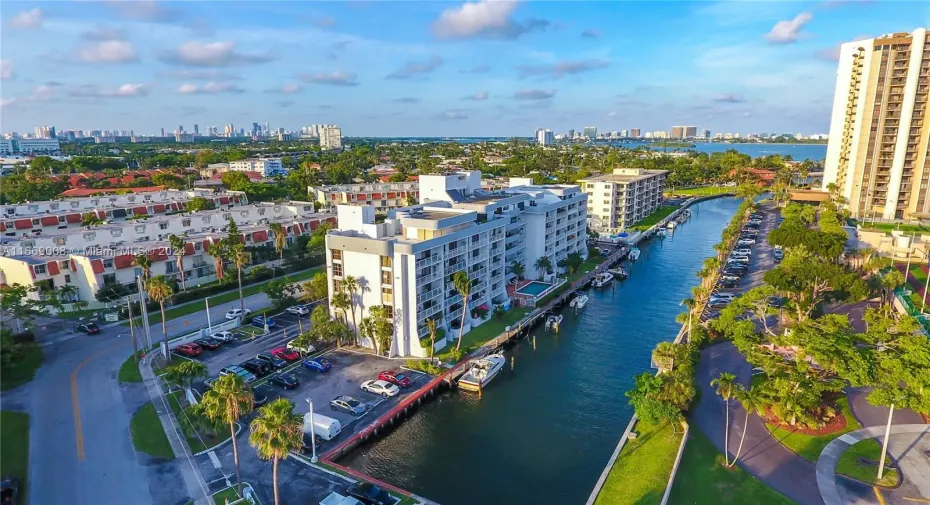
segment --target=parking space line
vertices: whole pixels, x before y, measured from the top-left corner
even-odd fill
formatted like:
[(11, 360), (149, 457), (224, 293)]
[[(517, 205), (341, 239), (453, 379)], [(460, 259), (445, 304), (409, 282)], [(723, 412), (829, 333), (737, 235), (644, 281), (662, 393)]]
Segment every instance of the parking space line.
[(221, 465), (219, 460), (214, 451), (213, 452), (212, 450), (208, 452), (208, 455), (213, 465), (216, 469), (221, 469)]

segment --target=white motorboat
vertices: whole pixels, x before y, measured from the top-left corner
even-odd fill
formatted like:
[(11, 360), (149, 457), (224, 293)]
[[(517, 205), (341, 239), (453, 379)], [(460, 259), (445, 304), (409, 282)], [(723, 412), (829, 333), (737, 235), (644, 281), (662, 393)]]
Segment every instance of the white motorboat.
[(641, 250), (637, 248), (632, 248), (628, 255), (629, 259), (629, 260), (634, 262), (637, 261), (641, 254)]
[(622, 280), (628, 278), (628, 272), (621, 267), (609, 269), (608, 268), (608, 272), (612, 274), (617, 279)]
[(582, 309), (588, 303), (589, 299), (587, 295), (582, 292), (578, 292), (575, 296), (570, 303), (570, 307), (577, 309)]
[(491, 380), (496, 376), (506, 363), (506, 358), (501, 353), (495, 353), (476, 360), (472, 362), (469, 370), (458, 381), (459, 388), (468, 391), (477, 391), (486, 387)]
[(691, 217), (691, 211), (687, 209), (686, 209), (682, 211), (682, 218), (683, 216), (686, 220), (687, 219)]
[(658, 228), (656, 232), (656, 236), (660, 238), (663, 238), (667, 236), (667, 233), (666, 229), (662, 228)]
[(556, 315), (550, 315), (547, 319), (545, 326), (547, 330), (558, 330), (560, 324), (563, 320), (564, 316), (560, 314)]
[(609, 272), (604, 272), (597, 274), (592, 283), (595, 288), (599, 288), (605, 286), (611, 282), (614, 278), (613, 274)]
[(672, 220), (667, 223), (667, 228), (671, 230), (672, 230), (677, 226), (677, 222), (673, 220)]

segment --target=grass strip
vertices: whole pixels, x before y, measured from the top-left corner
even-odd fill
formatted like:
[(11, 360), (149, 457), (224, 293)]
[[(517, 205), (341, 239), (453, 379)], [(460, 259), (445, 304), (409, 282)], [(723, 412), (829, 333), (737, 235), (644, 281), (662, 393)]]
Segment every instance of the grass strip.
[(169, 460), (175, 457), (160, 420), (152, 402), (148, 402), (133, 415), (130, 425), (133, 443), (135, 449), (157, 458)]
[(609, 473), (595, 501), (595, 505), (651, 505), (660, 503), (666, 487), (681, 439), (681, 433), (674, 433), (673, 426), (667, 423), (657, 426), (640, 421), (636, 426), (637, 438), (627, 441)]
[(0, 368), (0, 390), (7, 390), (12, 389), (29, 382), (33, 380), (38, 369), (42, 364), (44, 356), (42, 347), (33, 343), (23, 344), (23, 355), (13, 363)]
[[(227, 425), (226, 430), (222, 430), (218, 433), (211, 436), (197, 432), (191, 431), (194, 429), (181, 429), (193, 454), (199, 453), (226, 441), (230, 438)], [(183, 391), (176, 391), (167, 395), (167, 401), (179, 423), (183, 427), (190, 424), (186, 420), (188, 415), (181, 404), (179, 396), (184, 394)]]
[(29, 429), (29, 415), (21, 412), (7, 411), (0, 411), (0, 462), (0, 476), (12, 476), (19, 479), (20, 487), (20, 503), (28, 503), (27, 497), (28, 489)]
[(645, 231), (667, 217), (679, 208), (679, 206), (671, 205), (659, 206), (654, 212), (639, 221), (629, 228), (632, 231)]
[[(874, 485), (885, 487), (891, 487), (896, 485), (899, 479), (899, 474), (897, 470), (892, 468), (886, 468), (882, 480), (877, 479), (877, 472), (881, 451), (881, 444), (876, 439), (860, 440), (842, 454), (837, 463), (837, 473)], [(886, 457), (886, 466), (890, 459)]]
[(226, 505), (228, 499), (228, 503), (232, 503), (241, 498), (240, 497), (237, 492), (235, 487), (229, 487), (214, 494), (213, 497), (214, 503), (217, 505)]

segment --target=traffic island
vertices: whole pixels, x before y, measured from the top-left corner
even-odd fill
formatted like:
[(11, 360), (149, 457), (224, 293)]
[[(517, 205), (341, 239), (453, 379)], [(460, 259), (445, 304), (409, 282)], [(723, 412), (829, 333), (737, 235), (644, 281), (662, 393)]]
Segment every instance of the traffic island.
[(885, 468), (882, 479), (877, 478), (877, 472), (881, 454), (881, 443), (873, 438), (857, 442), (844, 452), (838, 460), (836, 468), (837, 473), (871, 485), (882, 487), (896, 487), (900, 482), (900, 474), (894, 466), (893, 460), (890, 456), (885, 459)]

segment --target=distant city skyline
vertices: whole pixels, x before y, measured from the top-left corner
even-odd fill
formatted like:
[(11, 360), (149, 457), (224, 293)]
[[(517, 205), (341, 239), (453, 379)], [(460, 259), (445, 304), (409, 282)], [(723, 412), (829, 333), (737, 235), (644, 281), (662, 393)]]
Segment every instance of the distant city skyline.
[(221, 10), (207, 2), (5, 2), (0, 33), (3, 126), (6, 131), (30, 132), (39, 124), (55, 125), (59, 130), (101, 128), (86, 124), (88, 119), (144, 134), (175, 130), (165, 125), (196, 124), (203, 133), (210, 126), (251, 125), (257, 118), (293, 130), (305, 124), (339, 124), (345, 136), (528, 136), (538, 125), (559, 132), (597, 124), (599, 131), (670, 130), (672, 125), (693, 125), (716, 132), (827, 132), (840, 43), (885, 33), (911, 31), (930, 18), (930, 5), (913, 2), (817, 1), (797, 2), (616, 2), (560, 3), (481, 0), (469, 3), (405, 2), (226, 3)]

